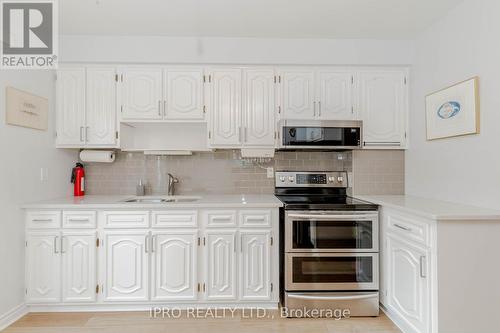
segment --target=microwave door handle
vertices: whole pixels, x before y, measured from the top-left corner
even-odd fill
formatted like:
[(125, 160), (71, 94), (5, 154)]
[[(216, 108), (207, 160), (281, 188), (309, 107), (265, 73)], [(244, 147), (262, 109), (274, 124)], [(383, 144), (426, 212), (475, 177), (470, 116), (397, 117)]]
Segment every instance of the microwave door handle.
[(361, 295), (345, 296), (331, 296), (313, 295), (315, 296), (309, 295), (288, 294), (287, 297), (292, 298), (298, 299), (313, 300), (356, 300), (374, 298), (378, 297), (378, 293), (374, 293), (374, 294)]
[(377, 216), (375, 215), (323, 215), (319, 215), (299, 214), (289, 214), (288, 217), (293, 218), (314, 219), (355, 219), (359, 220), (364, 219), (372, 219)]

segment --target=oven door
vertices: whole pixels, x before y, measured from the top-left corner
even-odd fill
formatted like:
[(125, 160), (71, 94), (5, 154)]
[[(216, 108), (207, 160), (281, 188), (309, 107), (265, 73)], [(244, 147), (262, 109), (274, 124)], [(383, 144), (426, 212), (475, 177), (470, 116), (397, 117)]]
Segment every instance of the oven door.
[(378, 252), (379, 248), (378, 235), (378, 211), (363, 212), (359, 211), (355, 212), (325, 211), (287, 211), (285, 222), (285, 252), (292, 252)]
[(379, 286), (379, 258), (377, 253), (319, 253), (315, 254), (311, 253), (286, 253), (285, 282), (286, 291), (309, 291), (313, 290), (320, 291), (363, 290), (378, 290)]

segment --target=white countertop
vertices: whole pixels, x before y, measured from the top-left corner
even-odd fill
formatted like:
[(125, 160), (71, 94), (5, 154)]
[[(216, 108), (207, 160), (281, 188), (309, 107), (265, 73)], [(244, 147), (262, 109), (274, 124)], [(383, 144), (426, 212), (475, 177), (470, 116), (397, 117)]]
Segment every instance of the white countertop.
[(478, 220), (496, 220), (500, 221), (500, 210), (491, 209), (437, 200), (406, 195), (356, 195), (357, 198), (387, 207), (398, 209), (433, 220), (444, 221), (448, 221), (467, 220), (471, 221)]
[[(209, 195), (199, 196), (199, 200), (192, 202), (162, 203), (132, 203), (123, 201), (136, 197), (132, 195), (87, 195), (83, 197), (66, 197), (24, 204), (20, 208), (29, 209), (140, 209), (195, 208), (275, 208), (284, 206), (274, 195)], [(157, 198), (165, 198), (165, 196), (147, 196)], [(174, 196), (176, 198), (191, 197), (189, 196)]]

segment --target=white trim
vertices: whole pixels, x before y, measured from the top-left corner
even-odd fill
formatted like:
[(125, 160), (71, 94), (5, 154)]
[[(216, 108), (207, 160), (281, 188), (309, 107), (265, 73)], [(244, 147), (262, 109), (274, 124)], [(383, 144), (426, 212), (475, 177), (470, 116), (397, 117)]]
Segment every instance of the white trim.
[(0, 316), (0, 331), (4, 330), (6, 328), (18, 320), (29, 312), (27, 307), (25, 303), (22, 303), (5, 313)]
[(401, 319), (399, 315), (395, 314), (388, 309), (382, 304), (379, 304), (380, 310), (385, 313), (388, 318), (403, 332), (406, 333), (420, 333), (408, 325)]
[(119, 312), (142, 311), (149, 311), (153, 308), (165, 308), (186, 309), (190, 308), (201, 309), (252, 309), (259, 308), (276, 310), (279, 308), (277, 302), (249, 302), (227, 303), (211, 302), (213, 303), (149, 303), (127, 304), (88, 304), (90, 305), (62, 304), (28, 305), (27, 309), (29, 313), (38, 312)]

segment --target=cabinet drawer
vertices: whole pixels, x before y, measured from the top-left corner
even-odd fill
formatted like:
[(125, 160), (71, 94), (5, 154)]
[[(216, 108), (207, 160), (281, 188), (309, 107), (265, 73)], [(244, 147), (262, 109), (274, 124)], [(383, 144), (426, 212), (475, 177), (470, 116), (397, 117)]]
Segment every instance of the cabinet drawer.
[(170, 227), (197, 227), (197, 211), (153, 211), (152, 214), (153, 227), (161, 228)]
[(27, 228), (35, 229), (56, 228), (61, 228), (61, 211), (28, 211), (26, 214), (26, 224)]
[(149, 211), (106, 211), (102, 213), (102, 219), (104, 222), (104, 227), (113, 229), (120, 228), (149, 228)]
[(406, 238), (417, 242), (423, 245), (429, 246), (431, 245), (430, 234), (430, 225), (428, 222), (419, 220), (414, 217), (401, 214), (389, 213), (387, 221), (387, 230), (392, 233), (400, 235)]
[(236, 220), (236, 210), (212, 210), (210, 211), (206, 211), (203, 213), (204, 221), (205, 225), (209, 227), (229, 227), (237, 225)]
[(95, 211), (63, 211), (63, 228), (96, 228), (96, 222), (97, 220)]
[(271, 210), (244, 210), (239, 212), (239, 218), (241, 226), (248, 227), (271, 227)]

